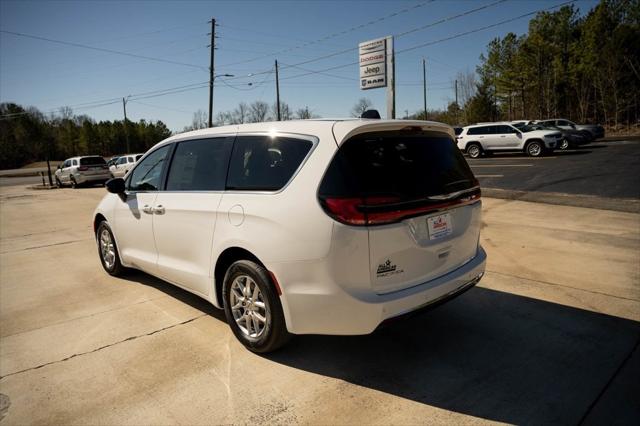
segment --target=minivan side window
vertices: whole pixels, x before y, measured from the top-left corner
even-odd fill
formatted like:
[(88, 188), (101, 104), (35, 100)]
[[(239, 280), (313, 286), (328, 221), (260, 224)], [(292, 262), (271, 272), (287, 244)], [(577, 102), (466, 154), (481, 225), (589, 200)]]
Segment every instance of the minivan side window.
[(141, 162), (134, 169), (129, 180), (128, 189), (132, 191), (156, 191), (160, 189), (162, 172), (165, 161), (171, 145), (165, 145), (149, 155)]
[(265, 135), (263, 136), (238, 136), (235, 141), (229, 167), (226, 188), (232, 190), (260, 190), (273, 191), (281, 189), (292, 177), (312, 147), (312, 142), (308, 140), (285, 137), (273, 137)]
[(166, 190), (173, 191), (220, 191), (224, 190), (230, 154), (233, 146), (234, 137), (219, 137), (210, 139), (191, 140), (178, 143), (169, 169)]
[(62, 167), (65, 168), (70, 167), (71, 163), (71, 160), (67, 160), (64, 162)]
[(73, 159), (75, 160), (72, 160), (72, 162), (73, 166), (77, 166), (78, 164), (77, 160)]

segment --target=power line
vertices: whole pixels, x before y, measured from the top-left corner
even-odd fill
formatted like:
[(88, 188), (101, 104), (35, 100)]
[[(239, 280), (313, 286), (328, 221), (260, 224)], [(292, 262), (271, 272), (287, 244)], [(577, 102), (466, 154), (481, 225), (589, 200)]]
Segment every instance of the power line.
[[(394, 36), (395, 37), (401, 37), (408, 34), (426, 29), (456, 19), (460, 18), (497, 5), (504, 2), (508, 1), (510, 0), (498, 0), (483, 6), (468, 10), (464, 12), (444, 18), (440, 20), (409, 30)], [(358, 50), (358, 47), (356, 46), (331, 53), (307, 60), (306, 60), (286, 67), (293, 67), (303, 65), (337, 56)], [(352, 65), (352, 63), (344, 66)], [(264, 56), (259, 58), (266, 57)]]
[[(577, 0), (570, 0), (550, 7), (541, 9), (521, 15), (492, 24), (471, 30), (459, 33), (443, 38), (402, 49), (395, 52), (396, 55), (421, 48), (437, 44), (482, 31), (501, 25), (508, 23), (545, 11), (577, 2)], [(281, 78), (281, 80), (303, 77), (309, 75), (322, 73), (328, 71), (339, 69), (358, 64), (358, 61), (330, 67), (323, 69)]]
[(187, 63), (152, 57), (108, 49), (72, 42), (68, 42), (34, 35), (3, 30), (0, 30), (0, 33), (3, 33), (28, 38), (75, 47), (98, 51), (114, 54), (144, 59), (152, 61), (185, 66), (206, 70), (206, 67), (194, 64)]
[[(332, 33), (318, 39), (307, 42), (294, 46), (278, 51), (269, 53), (258, 57), (231, 63), (222, 65), (223, 66), (228, 66), (251, 62), (253, 62), (257, 60), (284, 54), (291, 51), (307, 47), (316, 44), (321, 43), (327, 40), (344, 35), (346, 34), (383, 21), (411, 11), (422, 7), (429, 3), (436, 1), (437, 0), (428, 0), (413, 6), (404, 8), (400, 10), (356, 26), (351, 27), (345, 30)], [(349, 49), (346, 51), (350, 51), (354, 49)]]

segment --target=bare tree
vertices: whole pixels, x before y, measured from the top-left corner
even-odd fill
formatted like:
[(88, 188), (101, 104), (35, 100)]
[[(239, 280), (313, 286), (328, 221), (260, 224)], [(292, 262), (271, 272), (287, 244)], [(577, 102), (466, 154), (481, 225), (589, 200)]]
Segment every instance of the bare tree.
[(63, 119), (71, 119), (71, 118), (73, 115), (73, 111), (70, 107), (66, 106), (64, 106), (59, 108), (59, 114), (62, 120)]
[(234, 124), (233, 122), (234, 118), (232, 113), (228, 111), (222, 111), (217, 114), (216, 121), (216, 126), (221, 126), (230, 124)]
[[(280, 104), (280, 111), (281, 119), (282, 121), (291, 120), (292, 118), (292, 114), (289, 105), (286, 103), (281, 101)], [(274, 101), (274, 103), (271, 108), (272, 114), (273, 117), (277, 117), (277, 105)]]
[(458, 72), (456, 78), (458, 82), (458, 94), (459, 104), (462, 108), (476, 93), (477, 83), (476, 74), (468, 69), (467, 70)]
[(194, 130), (206, 128), (208, 126), (207, 121), (207, 116), (205, 112), (203, 110), (199, 109), (193, 115), (191, 127), (191, 130)]
[(354, 117), (359, 117), (374, 104), (367, 98), (360, 98), (356, 104), (353, 107), (351, 111), (351, 115)]
[(260, 101), (255, 101), (250, 105), (249, 118), (249, 122), (262, 122), (267, 121), (268, 117), (269, 106), (266, 102)]
[(249, 106), (244, 102), (240, 102), (237, 107), (233, 112), (233, 120), (234, 124), (241, 124), (247, 122), (247, 121), (249, 117)]
[(314, 114), (310, 111), (308, 106), (303, 107), (305, 108), (300, 108), (296, 110), (295, 117), (298, 119), (309, 119), (314, 118)]

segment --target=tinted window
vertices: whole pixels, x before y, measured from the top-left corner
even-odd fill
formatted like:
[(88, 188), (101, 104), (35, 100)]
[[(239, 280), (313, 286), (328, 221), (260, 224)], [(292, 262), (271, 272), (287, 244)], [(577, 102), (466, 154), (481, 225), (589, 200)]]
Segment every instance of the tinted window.
[(72, 160), (72, 162), (73, 166), (77, 166), (78, 165), (77, 160), (73, 159), (75, 160)]
[(142, 154), (138, 154), (140, 155), (136, 155), (135, 160), (136, 161), (137, 161), (144, 155)]
[(117, 160), (116, 164), (120, 165), (126, 163), (126, 157), (122, 157)]
[(93, 157), (85, 157), (80, 159), (80, 165), (88, 165), (86, 166), (95, 165), (103, 165), (107, 164), (103, 157), (100, 157), (97, 156)]
[(374, 133), (356, 136), (343, 144), (329, 166), (319, 190), (320, 197), (363, 197), (388, 197), (402, 201), (422, 199), (428, 196), (446, 194), (470, 188), (476, 185), (474, 176), (459, 150), (450, 137), (441, 133), (429, 132), (405, 132), (396, 131)]
[(166, 157), (170, 147), (171, 146), (167, 145), (158, 149), (152, 153), (136, 166), (132, 173), (129, 182), (129, 190), (136, 191), (154, 191), (159, 189), (161, 182), (161, 176)]
[(516, 131), (515, 129), (510, 126), (504, 125), (500, 125), (502, 126), (496, 126), (497, 128), (497, 133), (502, 134), (506, 134), (515, 133)]
[(460, 135), (462, 132), (463, 128), (459, 127), (455, 127), (454, 130), (456, 136)]
[(557, 125), (562, 126), (570, 126), (571, 124), (571, 123), (565, 120), (558, 120), (557, 123)]
[(238, 136), (234, 144), (227, 182), (227, 189), (246, 190), (277, 190), (282, 188), (291, 178), (313, 145), (310, 141), (283, 137), (257, 136)]
[(485, 131), (486, 128), (484, 127), (475, 127), (473, 128), (469, 128), (467, 132), (468, 135), (477, 135), (486, 134)]
[(169, 170), (166, 189), (175, 191), (186, 190), (224, 190), (229, 158), (233, 143), (233, 137), (222, 137), (218, 138), (180, 142), (177, 146)]
[(63, 164), (63, 168), (69, 167), (71, 164), (71, 160), (66, 160)]

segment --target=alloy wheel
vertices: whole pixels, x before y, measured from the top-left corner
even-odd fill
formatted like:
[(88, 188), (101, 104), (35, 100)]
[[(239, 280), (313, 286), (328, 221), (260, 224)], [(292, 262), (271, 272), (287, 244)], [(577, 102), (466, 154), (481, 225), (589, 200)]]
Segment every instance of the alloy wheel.
[(112, 238), (110, 233), (107, 229), (103, 229), (99, 236), (100, 251), (102, 259), (107, 269), (112, 269), (115, 263), (115, 246)]
[(233, 317), (242, 333), (250, 339), (259, 339), (265, 331), (270, 320), (270, 314), (268, 305), (267, 305), (258, 285), (252, 278), (247, 275), (240, 275), (233, 280), (229, 297), (229, 300)]

